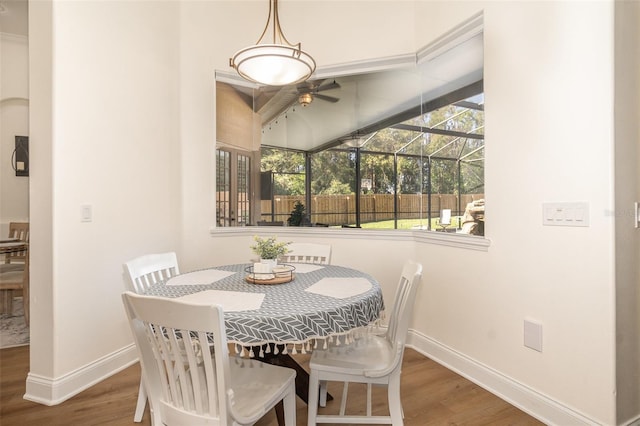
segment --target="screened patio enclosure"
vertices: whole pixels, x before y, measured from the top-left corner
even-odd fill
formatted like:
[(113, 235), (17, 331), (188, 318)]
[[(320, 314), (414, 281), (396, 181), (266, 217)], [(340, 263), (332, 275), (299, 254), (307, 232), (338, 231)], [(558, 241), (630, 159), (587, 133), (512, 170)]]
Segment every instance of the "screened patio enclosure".
[[(446, 103), (451, 95), (420, 106), (420, 110), (411, 109), (340, 138), (314, 152), (263, 146), (261, 150), (261, 221), (286, 223), (296, 203), (300, 201), (305, 207), (305, 225), (369, 228), (420, 229), (462, 233), (465, 221), (476, 225), (469, 233), (484, 235), (484, 100), (481, 81), (453, 94), (459, 96), (480, 91), (455, 102)], [(451, 222), (446, 225), (438, 222), (444, 210), (451, 214)], [(423, 114), (423, 108), (435, 108)]]

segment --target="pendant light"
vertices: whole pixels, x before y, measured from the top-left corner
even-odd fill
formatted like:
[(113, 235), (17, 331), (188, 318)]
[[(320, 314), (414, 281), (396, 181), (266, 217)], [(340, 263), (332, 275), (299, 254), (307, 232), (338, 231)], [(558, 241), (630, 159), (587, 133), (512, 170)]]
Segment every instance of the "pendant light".
[[(291, 44), (284, 35), (280, 25), (278, 13), (278, 0), (269, 0), (269, 12), (268, 19), (262, 34), (255, 45), (239, 50), (230, 60), (230, 66), (236, 70), (241, 77), (258, 84), (273, 86), (280, 86), (299, 83), (308, 79), (315, 70), (316, 65), (314, 59), (301, 49), (301, 43)], [(271, 21), (272, 25), (273, 43), (262, 43), (268, 31)]]

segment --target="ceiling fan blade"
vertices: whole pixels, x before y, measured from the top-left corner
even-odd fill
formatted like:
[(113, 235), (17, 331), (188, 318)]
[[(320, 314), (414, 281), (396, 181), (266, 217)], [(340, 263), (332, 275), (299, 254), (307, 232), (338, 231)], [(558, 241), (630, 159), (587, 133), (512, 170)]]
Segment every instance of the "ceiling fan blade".
[(314, 92), (317, 88), (317, 83), (310, 81), (306, 81), (301, 83), (300, 83), (296, 86), (296, 90), (301, 94)]
[(341, 88), (340, 84), (333, 80), (333, 82), (325, 85), (322, 85), (315, 89), (315, 92), (325, 91), (328, 90), (337, 89)]
[(314, 98), (321, 99), (328, 102), (335, 103), (339, 101), (339, 98), (334, 97), (320, 94), (313, 94)]

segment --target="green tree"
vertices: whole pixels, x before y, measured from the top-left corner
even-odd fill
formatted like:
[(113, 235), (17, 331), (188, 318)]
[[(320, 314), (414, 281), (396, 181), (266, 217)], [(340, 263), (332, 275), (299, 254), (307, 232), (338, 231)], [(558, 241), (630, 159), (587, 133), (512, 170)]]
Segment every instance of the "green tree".
[(281, 195), (305, 195), (305, 163), (304, 154), (297, 152), (280, 149), (270, 148), (262, 148), (261, 153), (261, 171), (272, 171), (274, 174), (274, 194)]
[(361, 177), (365, 179), (371, 179), (372, 184), (371, 193), (391, 193), (394, 187), (393, 182), (393, 156), (376, 154), (363, 154), (361, 157)]
[(305, 174), (274, 174), (274, 194), (281, 195), (305, 195)]
[(399, 193), (403, 193), (407, 194), (410, 193), (414, 194), (422, 192), (421, 166), (421, 159), (414, 157), (400, 157), (398, 161), (398, 183)]
[(332, 195), (344, 195), (353, 194), (353, 192), (348, 184), (340, 182), (337, 180), (332, 180), (328, 188), (326, 188), (321, 194)]
[(355, 193), (355, 155), (352, 151), (328, 150), (312, 155), (312, 179), (311, 186), (313, 194), (350, 194)]
[(265, 147), (261, 149), (261, 160), (260, 165), (261, 171), (272, 171), (275, 173), (304, 173), (305, 167), (304, 154), (299, 152), (291, 151), (283, 149), (269, 148)]

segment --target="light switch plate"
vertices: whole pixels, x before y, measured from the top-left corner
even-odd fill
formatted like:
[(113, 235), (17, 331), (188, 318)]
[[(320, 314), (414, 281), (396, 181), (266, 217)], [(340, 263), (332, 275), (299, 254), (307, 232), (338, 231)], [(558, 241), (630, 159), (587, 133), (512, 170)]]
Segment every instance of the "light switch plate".
[(560, 226), (583, 227), (589, 227), (589, 204), (585, 202), (561, 202), (559, 203), (543, 203), (542, 207), (543, 211), (543, 225), (548, 226)]

